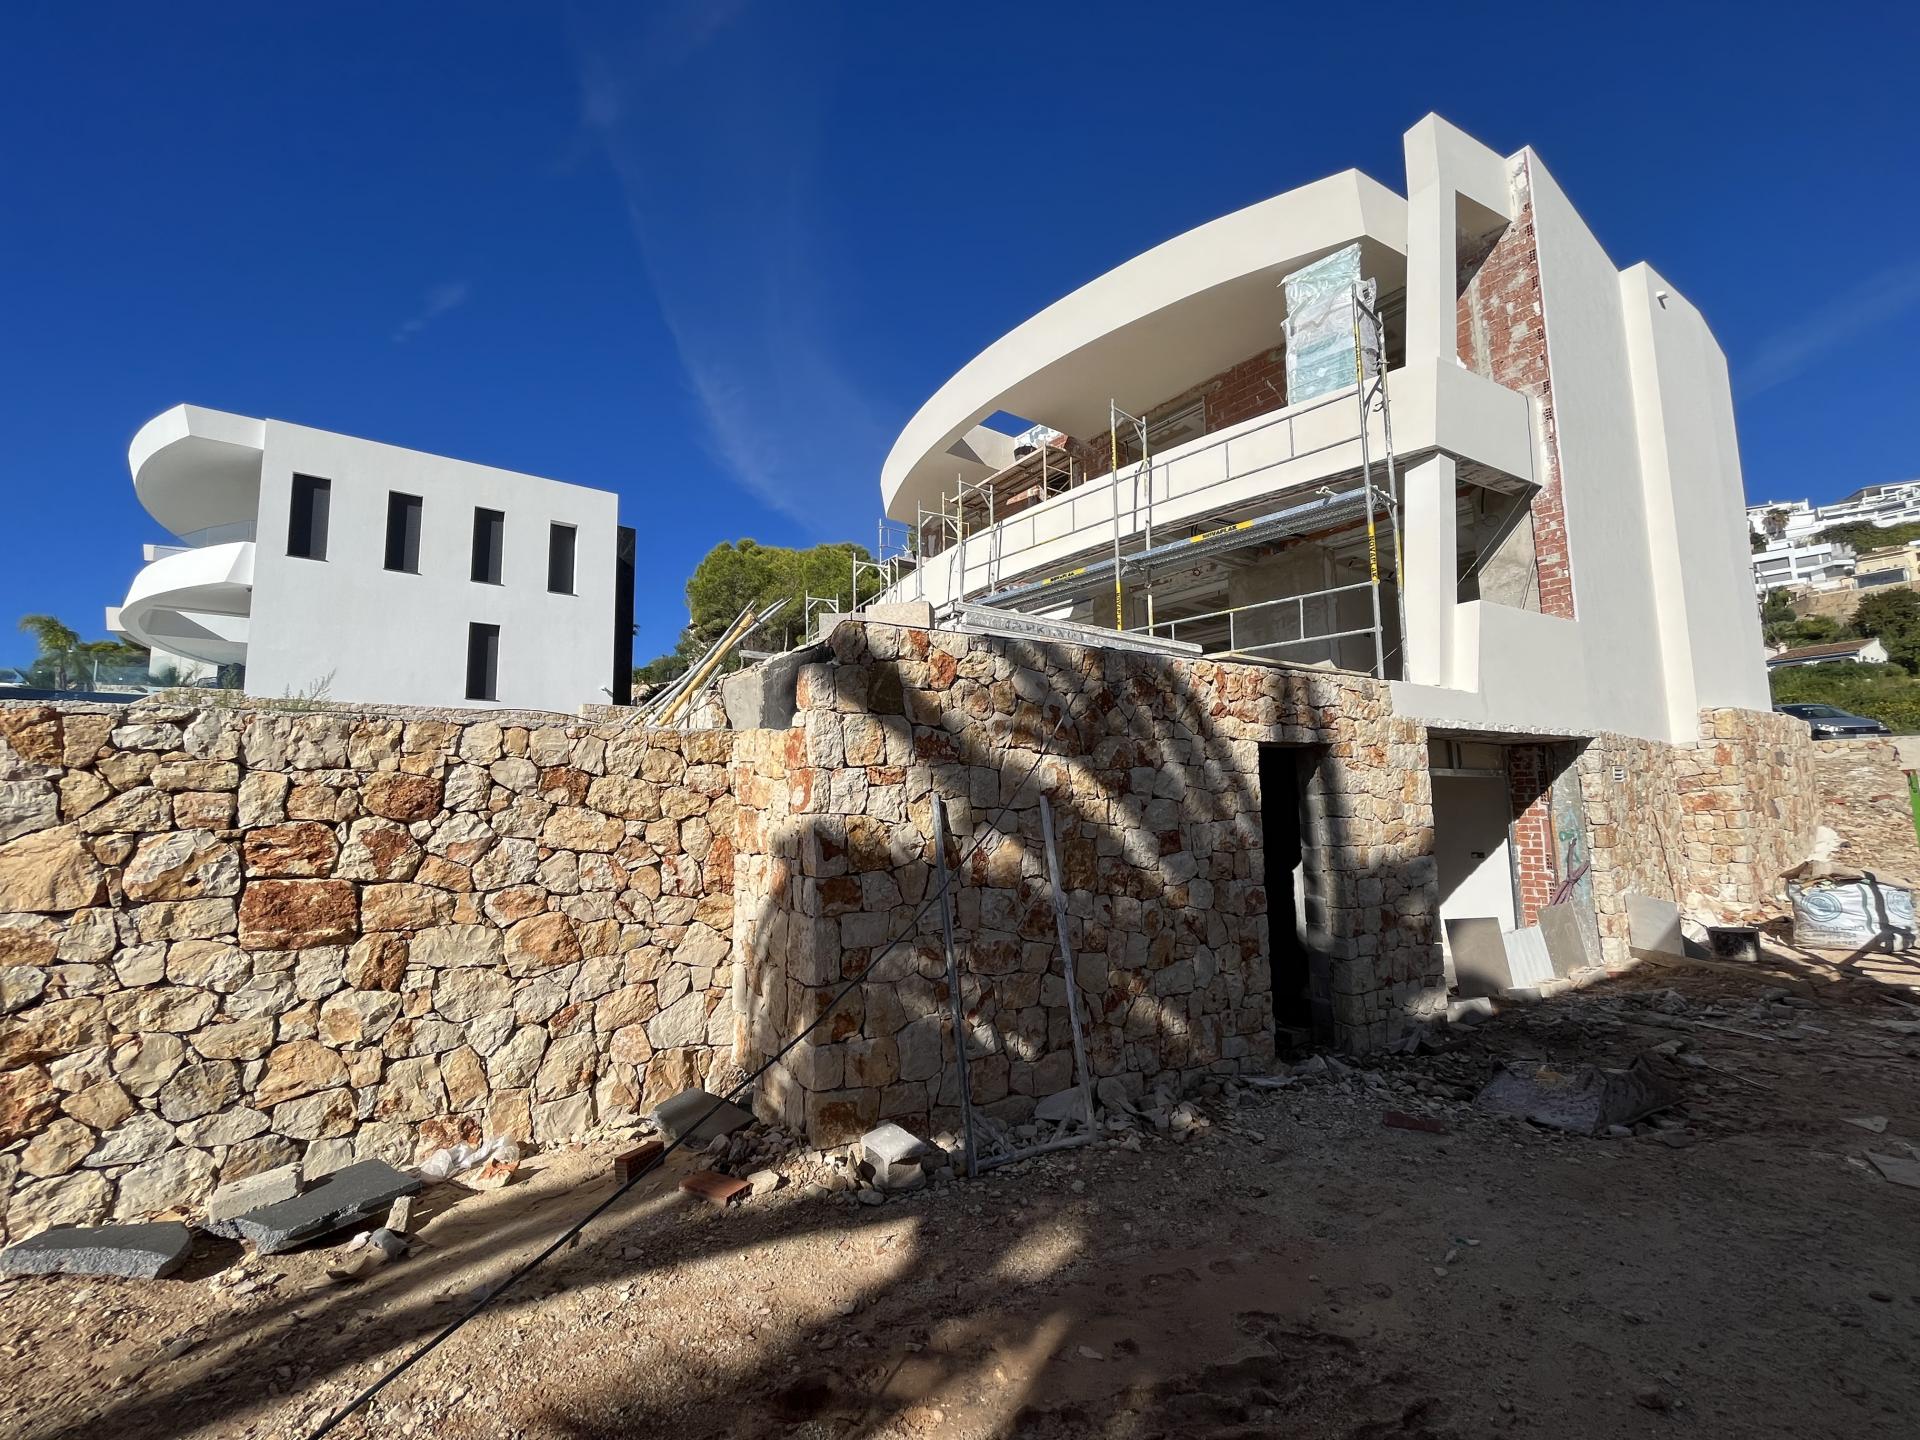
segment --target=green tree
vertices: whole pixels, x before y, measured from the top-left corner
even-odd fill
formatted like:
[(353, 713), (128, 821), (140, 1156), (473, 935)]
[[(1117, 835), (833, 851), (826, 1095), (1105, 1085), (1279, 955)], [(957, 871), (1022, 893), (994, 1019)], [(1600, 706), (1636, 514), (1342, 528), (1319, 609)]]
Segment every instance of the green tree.
[(1765, 640), (1770, 645), (1785, 644), (1784, 635), (1797, 619), (1788, 596), (1783, 589), (1774, 589), (1766, 592), (1760, 608), (1760, 616)]
[[(658, 683), (672, 679), (696, 662), (723, 634), (744, 608), (763, 609), (777, 599), (786, 599), (786, 607), (750, 645), (788, 648), (804, 639), (807, 595), (825, 598), (844, 608), (853, 587), (853, 562), (872, 558), (864, 547), (850, 543), (825, 544), (805, 549), (763, 545), (751, 538), (716, 545), (697, 565), (686, 586), (690, 620), (674, 650), (634, 670), (635, 682)], [(869, 570), (861, 572), (858, 601), (868, 600), (881, 589), (879, 577)], [(728, 666), (740, 664), (736, 655)]]
[(1858, 602), (1853, 617), (1853, 628), (1861, 635), (1879, 639), (1888, 653), (1889, 659), (1910, 673), (1920, 673), (1920, 594), (1900, 585), (1870, 592)]

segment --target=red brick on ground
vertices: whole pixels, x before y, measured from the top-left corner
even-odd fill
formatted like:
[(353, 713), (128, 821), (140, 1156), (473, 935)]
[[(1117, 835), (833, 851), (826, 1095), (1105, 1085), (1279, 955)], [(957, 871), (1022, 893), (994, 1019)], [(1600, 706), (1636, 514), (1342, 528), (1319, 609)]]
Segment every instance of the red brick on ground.
[(702, 1170), (689, 1175), (680, 1182), (680, 1189), (718, 1207), (724, 1208), (752, 1188), (749, 1182), (709, 1170)]
[(664, 1152), (664, 1144), (657, 1140), (649, 1140), (614, 1157), (614, 1173), (617, 1183), (624, 1187)]

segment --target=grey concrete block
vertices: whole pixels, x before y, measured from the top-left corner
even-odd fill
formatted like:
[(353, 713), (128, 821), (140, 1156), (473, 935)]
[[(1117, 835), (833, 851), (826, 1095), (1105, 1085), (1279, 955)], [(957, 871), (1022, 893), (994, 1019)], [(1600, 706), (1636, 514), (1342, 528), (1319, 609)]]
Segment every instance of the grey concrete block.
[(0, 1252), (0, 1275), (63, 1274), (148, 1279), (162, 1278), (180, 1267), (191, 1254), (192, 1239), (187, 1227), (175, 1222), (93, 1227), (57, 1226)]
[(1686, 953), (1678, 906), (1674, 902), (1629, 892), (1626, 897), (1630, 934), (1630, 946), (1633, 951), (1680, 957)]
[(1501, 926), (1496, 918), (1449, 918), (1444, 923), (1454, 966), (1457, 992), (1462, 997), (1495, 996), (1512, 984)]
[(722, 678), (718, 689), (729, 727), (735, 730), (768, 728), (783, 729), (791, 725), (796, 709), (798, 671), (804, 666), (827, 658), (822, 646), (811, 646), (786, 652)]
[(423, 1182), (379, 1160), (367, 1160), (326, 1175), (304, 1193), (241, 1215), (233, 1223), (241, 1238), (252, 1242), (260, 1254), (272, 1254), (360, 1221), (388, 1207), (396, 1199), (423, 1189)]
[(238, 1239), (243, 1238), (235, 1223), (239, 1217), (249, 1212), (299, 1195), (301, 1187), (300, 1166), (295, 1163), (247, 1177), (216, 1189), (206, 1202), (204, 1229), (209, 1233), (225, 1238)]
[(899, 1125), (887, 1122), (866, 1133), (860, 1142), (862, 1161), (871, 1170), (874, 1183), (886, 1191), (913, 1188), (924, 1181), (923, 1161), (930, 1153), (927, 1144)]
[(686, 1140), (690, 1145), (701, 1146), (752, 1123), (752, 1113), (696, 1087), (659, 1104), (652, 1117), (670, 1140)]
[(1599, 964), (1593, 941), (1577, 907), (1572, 901), (1544, 907), (1539, 914), (1539, 925), (1544, 937), (1554, 975), (1563, 978)]

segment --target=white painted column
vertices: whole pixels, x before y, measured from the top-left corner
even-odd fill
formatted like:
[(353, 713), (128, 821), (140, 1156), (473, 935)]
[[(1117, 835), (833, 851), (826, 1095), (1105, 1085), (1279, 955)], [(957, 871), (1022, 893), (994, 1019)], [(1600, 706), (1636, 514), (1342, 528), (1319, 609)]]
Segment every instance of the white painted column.
[(1438, 454), (1403, 473), (1406, 652), (1406, 679), (1414, 684), (1453, 686), (1455, 617), (1458, 591), (1457, 564), (1456, 464), (1452, 457)]
[[(1458, 236), (1465, 230), (1480, 234), (1510, 214), (1510, 195), (1505, 162), (1498, 155), (1441, 118), (1430, 114), (1406, 132), (1402, 142), (1407, 171), (1407, 285), (1405, 320), (1408, 365), (1431, 362), (1458, 363), (1457, 330)], [(1463, 196), (1470, 224), (1461, 224)]]
[(1455, 363), (1457, 355), (1456, 192), (1443, 180), (1438, 145), (1438, 121), (1430, 118), (1406, 133), (1405, 144), (1409, 190), (1407, 206), (1407, 276), (1405, 314), (1406, 354), (1409, 366), (1433, 362)]

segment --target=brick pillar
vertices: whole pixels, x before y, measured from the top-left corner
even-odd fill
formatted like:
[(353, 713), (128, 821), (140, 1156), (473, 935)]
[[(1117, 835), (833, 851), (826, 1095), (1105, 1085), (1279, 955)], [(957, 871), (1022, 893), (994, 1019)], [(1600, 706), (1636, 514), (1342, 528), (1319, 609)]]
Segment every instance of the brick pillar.
[(1460, 357), (1472, 370), (1537, 400), (1542, 423), (1541, 490), (1531, 503), (1540, 612), (1563, 618), (1575, 618), (1574, 602), (1545, 319), (1528, 174), (1523, 157), (1516, 179), (1522, 206), (1517, 219), (1500, 232), (1488, 251), (1464, 265), (1457, 308), (1457, 339)]
[(1512, 807), (1514, 862), (1518, 883), (1519, 925), (1536, 923), (1540, 910), (1550, 903), (1556, 883), (1553, 834), (1550, 807), (1554, 770), (1550, 749), (1541, 745), (1514, 745), (1507, 749), (1509, 790)]

